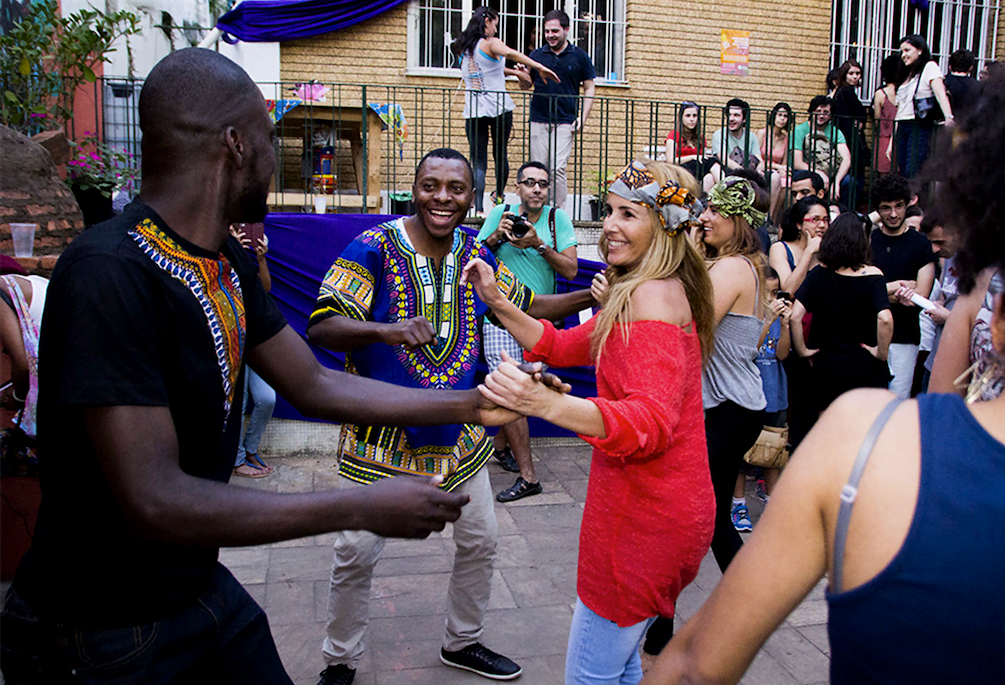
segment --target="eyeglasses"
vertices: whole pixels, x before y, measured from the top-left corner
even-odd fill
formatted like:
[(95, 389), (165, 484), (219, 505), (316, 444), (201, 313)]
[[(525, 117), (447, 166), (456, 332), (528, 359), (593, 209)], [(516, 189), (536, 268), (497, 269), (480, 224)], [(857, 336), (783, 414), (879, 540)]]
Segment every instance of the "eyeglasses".
[(548, 189), (551, 183), (547, 180), (540, 179), (526, 179), (522, 181), (517, 181), (518, 184), (526, 187), (529, 189), (533, 188), (535, 185), (543, 189)]
[(828, 221), (828, 217), (811, 216), (807, 216), (803, 218), (803, 222), (807, 222), (816, 224), (827, 223)]

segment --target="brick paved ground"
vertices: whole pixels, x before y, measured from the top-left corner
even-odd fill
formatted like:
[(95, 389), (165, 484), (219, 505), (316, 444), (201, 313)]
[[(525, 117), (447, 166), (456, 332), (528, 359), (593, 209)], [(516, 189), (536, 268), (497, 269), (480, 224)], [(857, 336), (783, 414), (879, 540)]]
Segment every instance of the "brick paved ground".
[[(521, 685), (562, 685), (566, 643), (574, 603), (578, 533), (590, 464), (590, 449), (582, 443), (557, 446), (535, 441), (534, 451), (546, 493), (506, 505), (496, 503), (500, 537), (492, 594), (486, 621), (485, 644), (517, 660), (524, 667)], [(388, 541), (373, 582), (370, 625), (365, 640), (367, 650), (355, 681), (360, 685), (478, 685), (489, 681), (442, 665), (437, 658), (443, 631), (445, 599), (453, 551), (449, 530), (421, 541)], [(314, 685), (323, 666), (319, 648), (324, 632), (331, 559), (331, 534), (257, 547), (222, 550), (221, 559), (266, 610), (283, 662), (297, 685)], [(828, 682), (829, 650), (826, 633), (826, 607), (822, 582), (769, 640), (741, 682), (745, 685), (811, 685)], [(236, 484), (282, 492), (303, 492), (334, 487), (338, 480), (330, 457), (304, 456), (306, 450), (331, 452), (338, 429), (273, 420), (266, 432), (262, 455), (277, 469), (273, 476), (259, 480), (235, 479)], [(710, 553), (693, 583), (683, 591), (677, 606), (680, 621), (694, 614), (721, 576)], [(514, 477), (492, 462), (489, 466), (494, 492), (511, 485)], [(755, 524), (761, 509), (756, 498), (747, 497)]]
[[(523, 685), (560, 685), (563, 681), (566, 640), (574, 603), (578, 533), (589, 470), (590, 449), (570, 442), (565, 446), (534, 445), (545, 494), (495, 508), (499, 524), (499, 550), (484, 637), (487, 645), (517, 660), (524, 668)], [(486, 680), (441, 665), (437, 657), (443, 630), (445, 599), (453, 552), (449, 531), (422, 541), (390, 541), (376, 570), (372, 596), (370, 625), (365, 640), (367, 651), (355, 680), (361, 685), (476, 685)], [(282, 659), (297, 685), (314, 685), (323, 665), (319, 646), (324, 633), (332, 536), (326, 535), (256, 548), (223, 550), (221, 558), (267, 611)], [(767, 643), (742, 681), (746, 685), (807, 685), (827, 682), (829, 664), (823, 584), (819, 585)], [(292, 456), (271, 458), (276, 475), (256, 481), (240, 479), (238, 484), (286, 492), (308, 491), (335, 486), (337, 479), (330, 458)], [(702, 603), (721, 576), (710, 554), (693, 584), (684, 590), (678, 604), (678, 617), (687, 620)], [(514, 477), (492, 462), (489, 466), (494, 491), (510, 485)], [(755, 522), (760, 509), (755, 498), (748, 497)], [(275, 437), (278, 426), (270, 426), (269, 433)]]

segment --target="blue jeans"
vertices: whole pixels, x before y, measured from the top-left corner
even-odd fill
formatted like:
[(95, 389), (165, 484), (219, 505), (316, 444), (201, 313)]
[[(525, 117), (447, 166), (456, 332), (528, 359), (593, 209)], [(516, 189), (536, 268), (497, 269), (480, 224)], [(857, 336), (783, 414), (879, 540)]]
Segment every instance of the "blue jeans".
[(568, 643), (565, 677), (565, 685), (637, 685), (642, 679), (641, 661), (638, 651), (640, 641), (655, 617), (627, 627), (620, 627), (614, 622), (598, 615), (577, 598)]
[(171, 615), (143, 625), (101, 629), (81, 628), (55, 622), (39, 614), (17, 591), (16, 584), (9, 590), (0, 623), (0, 649), (5, 682), (29, 685), (97, 684), (118, 685), (141, 683), (145, 685), (206, 685), (224, 683), (293, 685), (279, 658), (265, 614), (225, 567), (219, 565), (206, 589)]
[[(276, 391), (249, 367), (246, 367), (246, 372), (242, 416), (242, 423), (243, 437), (238, 446), (235, 468), (245, 463), (247, 454), (257, 454), (260, 442), (266, 426), (271, 418), (276, 402)], [(250, 418), (245, 413), (250, 395), (254, 403)]]

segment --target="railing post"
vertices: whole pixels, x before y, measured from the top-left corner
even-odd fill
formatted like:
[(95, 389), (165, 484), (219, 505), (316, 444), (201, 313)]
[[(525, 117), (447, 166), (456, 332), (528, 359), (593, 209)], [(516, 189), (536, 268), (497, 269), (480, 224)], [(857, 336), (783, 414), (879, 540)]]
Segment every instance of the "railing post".
[(367, 100), (367, 87), (364, 83), (361, 88), (361, 132), (362, 154), (362, 175), (363, 177), (361, 186), (362, 200), (361, 205), (362, 209), (362, 213), (368, 213), (368, 191), (369, 157), (368, 122), (368, 112), (369, 106)]

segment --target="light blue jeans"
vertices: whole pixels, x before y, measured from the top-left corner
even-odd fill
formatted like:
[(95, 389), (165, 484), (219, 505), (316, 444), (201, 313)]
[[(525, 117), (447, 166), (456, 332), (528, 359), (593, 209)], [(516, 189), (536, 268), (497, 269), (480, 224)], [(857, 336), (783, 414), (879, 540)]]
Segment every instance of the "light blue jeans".
[[(249, 367), (246, 367), (246, 375), (242, 408), (242, 425), (243, 437), (240, 442), (238, 448), (235, 468), (245, 463), (247, 454), (257, 455), (260, 442), (266, 426), (272, 415), (276, 402), (276, 391)], [(245, 414), (250, 394), (254, 404), (250, 418)]]
[(655, 617), (627, 627), (620, 627), (614, 622), (598, 615), (577, 598), (569, 638), (565, 675), (565, 685), (637, 685), (642, 679), (641, 659), (638, 652), (639, 644)]

